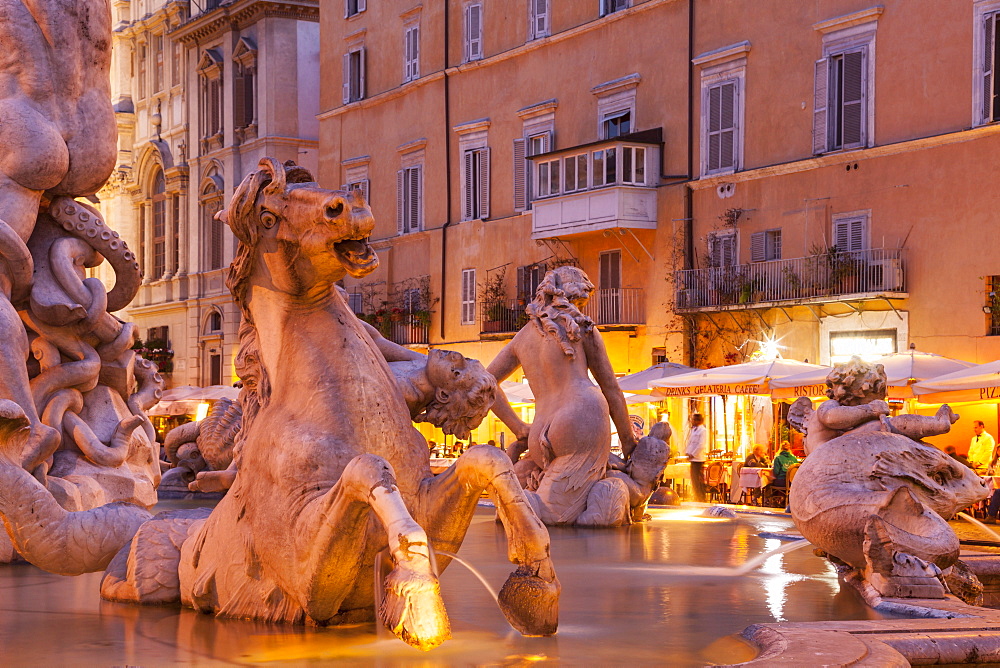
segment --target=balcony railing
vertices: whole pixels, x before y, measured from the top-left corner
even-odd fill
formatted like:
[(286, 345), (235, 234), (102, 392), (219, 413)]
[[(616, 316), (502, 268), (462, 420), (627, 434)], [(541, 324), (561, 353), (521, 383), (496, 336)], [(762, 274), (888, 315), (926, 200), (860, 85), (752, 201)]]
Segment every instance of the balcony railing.
[(645, 323), (645, 303), (644, 290), (640, 288), (597, 289), (582, 311), (599, 325), (636, 325)]
[(680, 311), (703, 310), (715, 308), (748, 306), (762, 303), (820, 301), (851, 295), (898, 293), (906, 293), (905, 268), (905, 251), (900, 249), (868, 249), (859, 251), (828, 253), (800, 258), (680, 271), (676, 273), (676, 308)]
[(429, 340), (429, 324), (426, 316), (409, 313), (405, 313), (397, 316), (392, 316), (388, 324), (388, 338), (399, 345), (417, 344), (427, 344)]
[(527, 321), (523, 300), (505, 299), (507, 300), (479, 302), (481, 333), (486, 334), (496, 334), (517, 332)]

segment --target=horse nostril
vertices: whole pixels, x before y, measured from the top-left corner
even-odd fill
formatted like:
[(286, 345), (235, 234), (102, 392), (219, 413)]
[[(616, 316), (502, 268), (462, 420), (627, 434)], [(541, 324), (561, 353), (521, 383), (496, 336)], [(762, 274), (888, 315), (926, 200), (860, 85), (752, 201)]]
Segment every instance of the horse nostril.
[(326, 214), (327, 218), (331, 219), (335, 218), (339, 216), (343, 213), (344, 207), (343, 202), (339, 202), (335, 205), (328, 205), (326, 208)]

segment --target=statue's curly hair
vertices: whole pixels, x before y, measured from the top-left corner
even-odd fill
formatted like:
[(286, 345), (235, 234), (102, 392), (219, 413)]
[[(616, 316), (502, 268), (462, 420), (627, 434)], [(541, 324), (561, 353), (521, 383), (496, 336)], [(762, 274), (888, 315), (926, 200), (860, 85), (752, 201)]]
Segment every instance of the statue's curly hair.
[(497, 392), (497, 382), (478, 360), (466, 358), (466, 368), (474, 372), (472, 386), (466, 391), (451, 391), (447, 388), (436, 388), (435, 396), (421, 413), (414, 419), (418, 422), (428, 422), (442, 429), (445, 434), (451, 434), (460, 440), (468, 439), (472, 430), (479, 426), (493, 405)]
[(564, 285), (571, 283), (581, 283), (589, 293), (593, 292), (594, 286), (583, 271), (577, 267), (566, 265), (554, 269), (547, 272), (537, 289), (533, 300), (525, 309), (528, 316), (540, 329), (543, 335), (549, 335), (559, 343), (565, 355), (572, 358), (576, 355), (572, 343), (580, 340), (583, 333), (590, 331), (594, 325), (593, 320), (581, 312), (566, 296)]
[(871, 364), (856, 356), (848, 362), (836, 365), (826, 378), (827, 389), (826, 394), (830, 399), (849, 404), (855, 399), (861, 398), (868, 394), (876, 394), (884, 398), (887, 387), (887, 380), (883, 365), (879, 364)]

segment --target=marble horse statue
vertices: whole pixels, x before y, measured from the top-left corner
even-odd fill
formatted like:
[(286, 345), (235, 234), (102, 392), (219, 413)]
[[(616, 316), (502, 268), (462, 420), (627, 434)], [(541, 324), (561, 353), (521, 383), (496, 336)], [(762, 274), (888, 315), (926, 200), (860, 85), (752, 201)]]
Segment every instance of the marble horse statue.
[[(450, 559), (433, 551), (458, 551), (483, 490), (492, 496), (508, 536), (508, 557), (517, 565), (499, 593), (501, 607), (512, 625), (526, 635), (547, 635), (556, 632), (560, 586), (550, 559), (548, 533), (528, 503), (505, 453), (488, 445), (471, 448), (444, 474), (432, 476), (426, 444), (410, 422), (410, 413), (387, 362), (333, 286), (346, 274), (362, 277), (377, 267), (377, 258), (366, 241), (375, 223), (361, 194), (321, 189), (305, 169), (265, 158), (237, 189), (227, 210), (220, 214), (240, 241), (227, 283), (245, 315), (237, 366), (243, 369), (243, 423), (236, 449), (238, 472), (228, 493), (213, 510), (176, 511), (151, 518), (144, 508), (123, 502), (80, 512), (65, 512), (42, 485), (17, 463), (6, 459), (0, 467), (0, 512), (16, 547), (28, 560), (60, 573), (107, 569), (100, 592), (106, 599), (154, 604), (182, 603), (205, 613), (267, 621), (327, 625), (378, 619), (414, 647), (429, 649), (448, 639), (450, 630), (437, 578)], [(29, 432), (22, 416), (0, 414), (1, 442), (11, 443)], [(375, 563), (389, 564), (382, 592), (374, 593)], [(59, 561), (45, 560), (53, 549), (63, 553)], [(455, 382), (462, 382), (462, 368), (454, 368)]]

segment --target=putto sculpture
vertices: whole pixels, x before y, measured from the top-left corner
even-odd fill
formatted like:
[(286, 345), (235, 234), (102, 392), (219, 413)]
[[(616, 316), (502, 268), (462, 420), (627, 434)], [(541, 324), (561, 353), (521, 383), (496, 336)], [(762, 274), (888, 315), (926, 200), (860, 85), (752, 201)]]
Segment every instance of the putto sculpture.
[[(450, 634), (437, 577), (451, 559), (431, 550), (458, 551), (482, 491), (490, 492), (509, 537), (509, 557), (517, 566), (499, 593), (501, 608), (514, 627), (531, 636), (553, 634), (557, 625), (559, 585), (550, 559), (548, 533), (533, 512), (504, 453), (490, 446), (473, 447), (442, 475), (431, 476), (427, 446), (410, 421), (410, 411), (382, 353), (333, 286), (347, 273), (363, 277), (377, 266), (377, 257), (365, 241), (375, 224), (361, 194), (321, 189), (305, 169), (266, 158), (243, 180), (222, 216), (240, 242), (227, 282), (244, 315), (236, 366), (244, 381), (242, 425), (234, 446), (236, 471), (230, 491), (215, 508), (163, 513), (151, 519), (144, 508), (121, 503), (68, 514), (36, 479), (10, 459), (0, 462), (0, 512), (17, 549), (32, 563), (41, 563), (52, 550), (63, 553), (56, 572), (85, 572), (107, 567), (100, 593), (111, 600), (162, 604), (180, 602), (203, 612), (269, 621), (329, 625), (379, 619), (404, 641), (426, 650), (444, 641)], [(27, 422), (0, 411), (1, 442), (8, 452)], [(376, 556), (386, 554), (390, 569), (377, 596), (373, 588)], [(473, 365), (443, 363), (451, 382), (461, 383)]]
[(829, 398), (814, 412), (808, 398), (798, 398), (789, 413), (789, 421), (806, 432), (807, 453), (790, 488), (790, 505), (793, 518), (804, 537), (825, 552), (850, 582), (859, 588), (869, 602), (877, 602), (880, 596), (925, 598), (944, 597), (947, 579), (958, 565), (960, 542), (945, 519), (990, 495), (983, 481), (969, 468), (919, 439), (947, 432), (958, 417), (944, 404), (935, 416), (904, 415), (890, 417), (886, 401), (886, 378), (882, 367), (855, 359), (836, 367), (827, 378)]
[[(656, 432), (665, 439), (652, 434), (634, 463), (636, 444), (623, 396), (617, 382), (601, 337), (592, 320), (581, 312), (595, 288), (583, 271), (573, 266), (562, 266), (548, 272), (539, 285), (534, 300), (525, 308), (530, 319), (487, 368), (501, 382), (521, 367), (536, 397), (535, 420), (530, 426), (522, 421), (513, 411), (501, 390), (493, 411), (518, 437), (510, 453), (519, 478), (541, 520), (549, 525), (574, 524), (597, 526), (618, 526), (630, 523), (634, 508), (644, 507), (670, 454), (665, 442), (670, 430)], [(611, 461), (611, 420), (617, 429), (625, 460)], [(597, 385), (592, 383), (587, 372), (592, 373)], [(617, 470), (608, 476), (609, 466)], [(635, 480), (628, 474), (635, 468)]]

